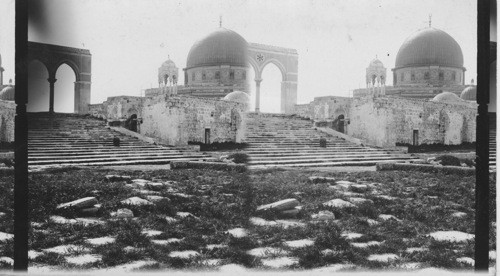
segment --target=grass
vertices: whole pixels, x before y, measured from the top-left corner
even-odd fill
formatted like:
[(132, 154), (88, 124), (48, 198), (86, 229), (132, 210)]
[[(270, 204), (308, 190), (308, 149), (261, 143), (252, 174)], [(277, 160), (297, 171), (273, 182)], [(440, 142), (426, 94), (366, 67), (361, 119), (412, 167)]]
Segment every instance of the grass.
[[(78, 266), (67, 263), (63, 256), (55, 253), (45, 253), (34, 259), (33, 263), (74, 269), (105, 268), (145, 259), (157, 261), (149, 269), (179, 268), (208, 269), (202, 262), (209, 259), (222, 259), (223, 264), (234, 263), (249, 267), (262, 268), (261, 258), (248, 255), (245, 251), (258, 247), (277, 247), (290, 252), (289, 256), (298, 258), (298, 264), (292, 265), (291, 269), (313, 268), (339, 263), (353, 263), (360, 269), (392, 269), (405, 262), (421, 262), (425, 266), (455, 269), (472, 269), (455, 261), (459, 257), (474, 257), (473, 242), (457, 244), (438, 242), (426, 236), (433, 231), (452, 230), (474, 233), (474, 177), (406, 171), (335, 173), (272, 169), (254, 171), (250, 174), (196, 169), (147, 171), (132, 171), (125, 173), (131, 177), (157, 181), (176, 181), (176, 192), (188, 194), (193, 197), (175, 196), (174, 192), (164, 189), (157, 192), (168, 199), (152, 206), (126, 207), (119, 202), (131, 196), (141, 196), (127, 185), (127, 181), (109, 182), (104, 179), (107, 174), (125, 174), (119, 171), (72, 168), (63, 168), (33, 173), (29, 175), (30, 195), (30, 217), (35, 226), (30, 229), (29, 249), (38, 251), (63, 244), (85, 245), (94, 254), (102, 254), (102, 260), (94, 264)], [(58, 204), (87, 196), (96, 196), (103, 207), (100, 217), (107, 223), (85, 226), (81, 224), (61, 225), (48, 221)], [(307, 223), (305, 227), (254, 226), (249, 224), (249, 217), (261, 215), (254, 212), (257, 206), (286, 198), (298, 198), (303, 208), (297, 219)], [(325, 208), (322, 203), (334, 198), (349, 200), (350, 196), (340, 190), (331, 188), (329, 183), (310, 183), (309, 176), (328, 176), (359, 183), (378, 183), (360, 196), (372, 201), (347, 209)], [(13, 171), (0, 171), (0, 199), (0, 211), (7, 214), (1, 220), (0, 231), (13, 233)], [(130, 220), (111, 220), (109, 213), (123, 207), (131, 208), (137, 218)], [(321, 210), (334, 211), (337, 221), (310, 223), (310, 216)], [(395, 253), (401, 259), (387, 263), (367, 261), (369, 254)], [(201, 253), (199, 257), (187, 260), (169, 257), (171, 251), (193, 250)], [(85, 239), (112, 236), (117, 240), (110, 245), (92, 246), (85, 243)], [(284, 241), (307, 239), (313, 239), (314, 244), (303, 248), (290, 248), (284, 245)], [(242, 238), (231, 237), (226, 230), (242, 226), (250, 232), (250, 236)], [(179, 219), (175, 222), (166, 221), (163, 216), (174, 216), (179, 211), (192, 213), (196, 218)], [(496, 212), (494, 201), (496, 193), (495, 186), (490, 184), (490, 221), (494, 221)], [(0, 243), (0, 256), (13, 256), (12, 241)], [(381, 245), (356, 249), (351, 242), (380, 241)], [(183, 239), (178, 243), (155, 245), (151, 239)], [(141, 232), (147, 228), (164, 232), (158, 236), (150, 239)], [(342, 236), (345, 231), (364, 234), (361, 238), (351, 241)], [(408, 247), (426, 247), (429, 251), (410, 253), (404, 252)], [(492, 231), (490, 237), (490, 250), (496, 249), (496, 233)], [(379, 214), (390, 214), (402, 221), (378, 219)], [(466, 218), (455, 218), (450, 215), (455, 211), (466, 212)], [(223, 244), (223, 248), (207, 249), (207, 244)], [(279, 218), (276, 213), (261, 217), (269, 219)], [(378, 220), (379, 225), (369, 225), (367, 219)], [(327, 248), (334, 251), (327, 255), (320, 253)], [(133, 246), (137, 251), (125, 251), (126, 246)], [(378, 197), (380, 195), (392, 196), (392, 200)], [(496, 183), (493, 174), (490, 183)]]

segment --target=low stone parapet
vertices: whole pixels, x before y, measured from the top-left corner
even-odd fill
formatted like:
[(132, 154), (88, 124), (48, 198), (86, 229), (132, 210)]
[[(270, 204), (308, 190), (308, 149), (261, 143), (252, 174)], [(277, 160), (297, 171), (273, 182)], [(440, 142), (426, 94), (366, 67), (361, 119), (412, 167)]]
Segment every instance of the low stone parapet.
[(247, 169), (245, 165), (239, 164), (226, 163), (218, 162), (214, 162), (192, 161), (172, 161), (170, 164), (171, 169), (204, 169), (219, 170), (228, 171), (245, 172)]
[(422, 164), (393, 163), (376, 163), (376, 171), (393, 170), (416, 171), (435, 173), (442, 172), (450, 174), (471, 175), (475, 175), (475, 168), (464, 167), (454, 166), (441, 166)]

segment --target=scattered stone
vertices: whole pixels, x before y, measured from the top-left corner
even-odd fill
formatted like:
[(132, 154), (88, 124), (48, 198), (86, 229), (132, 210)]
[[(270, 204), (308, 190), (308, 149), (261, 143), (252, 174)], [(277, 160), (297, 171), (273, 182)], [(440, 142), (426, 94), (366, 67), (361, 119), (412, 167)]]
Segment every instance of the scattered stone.
[(368, 256), (367, 260), (370, 261), (380, 262), (384, 262), (386, 263), (392, 261), (398, 260), (399, 258), (397, 255), (388, 253), (390, 254), (375, 254)]
[(495, 250), (491, 250), (490, 252), (489, 250), (489, 259), (492, 260), (496, 260), (496, 252)]
[(199, 219), (199, 218), (188, 212), (178, 212), (177, 211), (176, 216), (183, 218), (188, 218), (188, 217), (192, 218)]
[(227, 231), (230, 235), (236, 238), (242, 238), (248, 236), (248, 231), (246, 229), (242, 228), (235, 228)]
[(32, 260), (43, 254), (43, 252), (41, 252), (33, 250), (29, 250), (28, 253), (28, 258)]
[(102, 237), (98, 238), (94, 238), (85, 240), (86, 242), (90, 244), (100, 246), (98, 245), (103, 245), (116, 242), (114, 241), (117, 239), (113, 237)]
[(309, 181), (311, 181), (313, 183), (322, 183), (335, 182), (335, 178), (331, 177), (330, 177), (313, 176), (309, 177)]
[(284, 243), (285, 245), (292, 248), (300, 248), (309, 246), (314, 245), (314, 241), (309, 239), (300, 239), (302, 240), (286, 241)]
[(229, 245), (221, 244), (208, 244), (210, 245), (206, 245), (206, 249), (211, 250), (225, 248), (229, 247), (227, 246)]
[(341, 235), (341, 236), (348, 240), (352, 240), (360, 238), (364, 235), (363, 234), (357, 233), (344, 233), (342, 234)]
[(0, 212), (0, 219), (3, 219), (6, 215), (6, 213), (2, 212)]
[(14, 238), (14, 234), (4, 233), (5, 232), (0, 232), (0, 241), (6, 241)]
[(302, 206), (297, 206), (292, 209), (283, 211), (279, 214), (285, 217), (296, 217), (300, 212), (302, 210)]
[(462, 218), (468, 215), (466, 214), (468, 213), (463, 212), (455, 212), (450, 216), (458, 218)]
[(170, 202), (170, 199), (167, 197), (160, 196), (156, 195), (149, 195), (145, 197), (147, 198), (146, 199), (154, 203), (156, 203), (162, 201)]
[(48, 218), (50, 219), (49, 220), (54, 223), (59, 224), (74, 224), (78, 222), (74, 219), (67, 219), (61, 216), (52, 216)]
[(388, 214), (382, 214), (378, 216), (380, 219), (384, 221), (391, 220), (401, 221), (401, 220), (392, 215)]
[(373, 201), (369, 199), (355, 197), (351, 197), (350, 199), (349, 197), (349, 201), (354, 204), (364, 204), (366, 203), (373, 204)]
[(123, 209), (119, 209), (115, 212), (112, 212), (111, 215), (112, 217), (121, 218), (133, 218), (134, 216), (133, 211), (130, 211), (132, 210), (125, 208), (121, 208)]
[(351, 243), (352, 246), (358, 248), (366, 248), (374, 246), (379, 246), (383, 243), (382, 242), (374, 241), (368, 241), (370, 242), (362, 243)]
[(92, 207), (88, 208), (84, 208), (80, 210), (79, 211), (80, 214), (86, 216), (95, 216), (100, 210), (102, 206), (101, 204), (97, 204)]
[(140, 206), (145, 205), (152, 205), (154, 204), (149, 201), (138, 197), (133, 197), (126, 199), (120, 202), (123, 204), (128, 205)]
[(394, 200), (398, 198), (386, 195), (378, 195), (377, 198), (382, 199), (389, 201), (393, 201)]
[(251, 224), (257, 226), (275, 226), (278, 224), (274, 221), (268, 221), (264, 219), (257, 217), (252, 217), (249, 219), (250, 223)]
[(129, 180), (132, 178), (129, 176), (113, 175), (107, 175), (105, 176), (106, 180), (107, 180), (111, 182), (127, 180)]
[(421, 252), (428, 251), (428, 248), (422, 247), (410, 247), (405, 250), (405, 252), (411, 254), (417, 252)]
[(367, 219), (366, 222), (367, 222), (369, 226), (375, 226), (381, 223), (377, 221), (372, 219)]
[(341, 180), (340, 181), (336, 181), (336, 183), (334, 184), (339, 185), (345, 185), (349, 186), (357, 184), (349, 181)]
[(323, 256), (334, 255), (339, 253), (340, 252), (330, 249), (325, 249), (321, 251), (321, 253)]
[(264, 259), (262, 260), (262, 264), (265, 266), (276, 268), (280, 268), (293, 265), (296, 264), (298, 264), (299, 260), (298, 258), (286, 257), (278, 257), (280, 258)]
[(287, 199), (264, 205), (259, 206), (256, 211), (262, 211), (275, 210), (280, 211), (289, 210), (294, 208), (299, 205), (299, 204), (298, 200), (291, 198)]
[(355, 205), (349, 202), (345, 201), (341, 199), (333, 199), (329, 201), (322, 204), (325, 206), (337, 208), (351, 208), (355, 207)]
[(165, 185), (163, 183), (157, 182), (147, 182), (146, 185), (147, 188), (151, 190), (158, 191), (162, 189)]
[(320, 211), (316, 214), (312, 214), (311, 217), (311, 219), (321, 221), (335, 220), (335, 216), (333, 212), (325, 210), (326, 211)]
[(0, 257), (0, 263), (5, 263), (11, 266), (15, 265), (14, 264), (14, 260), (12, 258), (8, 257), (3, 256), (5, 257)]
[(423, 263), (417, 262), (411, 262), (407, 263), (403, 263), (399, 265), (399, 268), (407, 270), (411, 270), (420, 269), (423, 265)]
[(208, 259), (203, 261), (204, 264), (210, 266), (216, 266), (222, 263), (224, 261), (221, 259)]
[(83, 265), (100, 261), (102, 260), (102, 256), (93, 254), (87, 254), (83, 255), (70, 257), (66, 257), (66, 262), (77, 265)]
[(183, 193), (172, 193), (171, 195), (183, 198), (190, 198), (194, 197), (194, 195), (190, 195)]
[(146, 260), (138, 260), (140, 261), (136, 261), (122, 265), (110, 268), (105, 270), (124, 271), (130, 271), (139, 269), (146, 266), (150, 266), (155, 264), (157, 263), (156, 261)]
[(474, 266), (475, 262), (475, 260), (469, 257), (459, 257), (461, 258), (457, 258), (456, 261), (460, 263), (467, 264), (471, 266)]
[(96, 218), (76, 218), (77, 223), (80, 223), (86, 226), (93, 225), (98, 225), (96, 224), (102, 225), (106, 223), (106, 222), (100, 219)]
[(284, 229), (296, 227), (306, 227), (306, 224), (302, 222), (300, 222), (296, 220), (276, 220), (277, 225), (278, 225), (284, 228)]
[(172, 251), (169, 255), (169, 257), (175, 258), (188, 259), (192, 258), (197, 257), (200, 255), (198, 252), (192, 250), (188, 250), (186, 251)]
[(139, 251), (139, 249), (132, 246), (127, 246), (123, 248), (123, 251), (127, 253), (135, 252)]
[(465, 242), (471, 240), (473, 240), (475, 236), (474, 234), (470, 234), (458, 231), (439, 231), (429, 234), (429, 236), (438, 241), (459, 242)]
[(175, 218), (169, 216), (163, 215), (159, 216), (158, 217), (164, 220), (169, 223), (175, 223), (179, 221)]
[(429, 199), (438, 199), (438, 196), (425, 196)]
[(354, 192), (361, 193), (366, 193), (364, 192), (368, 191), (368, 186), (364, 184), (353, 184), (352, 186), (351, 184), (349, 188)]
[(52, 247), (53, 248), (42, 249), (43, 252), (49, 252), (64, 255), (76, 253), (85, 253), (89, 252), (89, 249), (83, 246), (79, 245), (67, 244), (68, 245), (63, 245)]
[(160, 195), (161, 193), (157, 191), (153, 191), (145, 189), (134, 189), (134, 192), (138, 193), (142, 195)]
[(303, 195), (305, 194), (302, 192), (295, 192), (292, 194), (299, 197)]
[(323, 267), (316, 268), (310, 271), (317, 272), (335, 272), (352, 269), (356, 267), (355, 265), (351, 264), (333, 264)]
[(160, 235), (164, 232), (157, 230), (144, 229), (146, 230), (141, 231), (141, 233), (148, 237), (152, 237)]
[(94, 197), (86, 197), (77, 200), (61, 204), (59, 204), (56, 208), (56, 210), (60, 210), (70, 208), (75, 208), (79, 209), (93, 207), (98, 203), (96, 198)]
[(169, 238), (171, 239), (163, 240), (151, 240), (152, 243), (158, 245), (167, 245), (182, 242), (183, 240), (184, 239), (173, 238)]
[(280, 248), (268, 247), (262, 247), (258, 248), (255, 248), (248, 251), (247, 250), (247, 254), (248, 254), (255, 257), (264, 257), (272, 255), (277, 256), (285, 256), (289, 254), (289, 252), (284, 250)]

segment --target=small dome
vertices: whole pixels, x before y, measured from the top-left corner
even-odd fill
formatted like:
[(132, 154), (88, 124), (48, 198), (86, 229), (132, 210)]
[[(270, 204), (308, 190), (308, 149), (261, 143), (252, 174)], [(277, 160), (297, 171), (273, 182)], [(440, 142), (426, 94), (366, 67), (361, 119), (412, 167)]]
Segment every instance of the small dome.
[(10, 85), (1, 90), (0, 93), (0, 100), (9, 101), (14, 101), (15, 99), (15, 87), (11, 85)]
[(176, 67), (175, 63), (171, 60), (169, 58), (168, 60), (162, 63), (162, 67)]
[(470, 86), (466, 88), (461, 92), (460, 98), (463, 100), (472, 101), (476, 101), (477, 97), (476, 86)]
[(227, 101), (231, 101), (240, 103), (249, 104), (250, 102), (250, 97), (247, 93), (240, 91), (235, 91), (226, 95), (223, 99), (223, 100)]
[(384, 67), (383, 63), (379, 60), (377, 59), (375, 59), (371, 61), (369, 65), (369, 67), (379, 67), (383, 68)]
[(447, 103), (454, 102), (458, 102), (463, 101), (457, 95), (451, 92), (442, 92), (434, 97), (431, 101), (438, 102), (449, 102)]
[(395, 67), (398, 68), (404, 67), (425, 66), (435, 65), (436, 66), (446, 66), (463, 68), (463, 53), (458, 43), (447, 33), (438, 29), (429, 27), (416, 32), (406, 39), (400, 48), (396, 57)]
[(208, 66), (214, 66), (225, 65), (247, 67), (247, 59), (248, 43), (242, 36), (235, 32), (221, 27), (195, 43), (191, 48), (187, 58), (186, 69), (195, 67)]

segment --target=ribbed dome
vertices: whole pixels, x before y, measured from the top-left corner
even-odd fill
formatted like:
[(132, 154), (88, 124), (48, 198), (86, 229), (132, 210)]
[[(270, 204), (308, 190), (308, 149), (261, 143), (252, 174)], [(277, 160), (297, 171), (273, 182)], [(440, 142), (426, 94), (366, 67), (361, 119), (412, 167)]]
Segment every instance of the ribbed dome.
[(462, 101), (456, 94), (449, 92), (442, 92), (434, 97), (431, 101), (438, 102), (458, 102)]
[(226, 96), (222, 99), (226, 101), (230, 101), (248, 104), (250, 103), (250, 97), (247, 93), (240, 91), (235, 91), (226, 95)]
[(168, 59), (168, 60), (162, 63), (162, 67), (166, 67), (168, 66), (173, 67), (171, 66), (175, 67), (175, 64), (172, 60)]
[(15, 90), (14, 86), (9, 85), (0, 91), (0, 100), (9, 101), (14, 101), (15, 99)]
[(476, 101), (477, 97), (476, 86), (470, 86), (466, 88), (461, 92), (460, 98), (464, 100), (471, 101)]
[(196, 42), (192, 47), (188, 55), (186, 69), (195, 67), (225, 65), (238, 66), (247, 67), (247, 57), (248, 43), (244, 38), (234, 31), (223, 28), (219, 28), (202, 39)]
[(382, 62), (379, 60), (377, 59), (375, 59), (371, 61), (368, 67), (384, 67)]
[(436, 66), (463, 67), (463, 56), (462, 51), (459, 45), (450, 35), (443, 31), (435, 28), (428, 28), (417, 31), (408, 38), (406, 40), (400, 48), (396, 58), (395, 68), (406, 67), (435, 65)]

